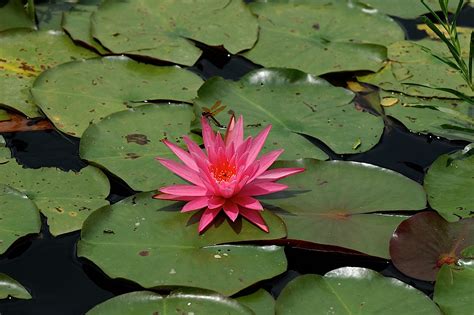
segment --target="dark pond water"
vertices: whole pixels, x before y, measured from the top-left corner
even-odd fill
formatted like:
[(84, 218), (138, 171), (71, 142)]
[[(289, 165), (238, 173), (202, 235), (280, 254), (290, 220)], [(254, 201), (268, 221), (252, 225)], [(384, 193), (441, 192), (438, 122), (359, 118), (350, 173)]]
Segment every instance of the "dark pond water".
[[(75, 245), (79, 237), (79, 232), (71, 233), (55, 238), (50, 235), (44, 222), (40, 236), (20, 240), (4, 255), (0, 256), (0, 272), (6, 273), (25, 285), (32, 292), (33, 300), (0, 300), (0, 315), (42, 314), (55, 315), (68, 315), (83, 314), (95, 305), (116, 295), (140, 289), (136, 284), (108, 278), (91, 263), (75, 257)], [(421, 183), (426, 169), (439, 155), (463, 148), (466, 142), (451, 142), (431, 136), (424, 136), (412, 134), (396, 121), (391, 121), (386, 128), (381, 142), (367, 153), (347, 156), (339, 156), (322, 147), (333, 159), (340, 159), (370, 163), (394, 170)], [(430, 295), (433, 289), (433, 284), (408, 278), (396, 270), (388, 261), (361, 256), (352, 256), (336, 253), (327, 253), (287, 247), (286, 251), (289, 262), (289, 271), (279, 277), (257, 284), (276, 296), (289, 280), (300, 274), (307, 273), (323, 274), (328, 271), (343, 266), (359, 266), (373, 269), (412, 285)], [(78, 151), (79, 140), (61, 134), (55, 131), (8, 133), (3, 134), (16, 159), (26, 167), (35, 168), (46, 166), (52, 166), (67, 170), (79, 170), (87, 164), (79, 158)], [(217, 49), (202, 47), (205, 51), (201, 59), (191, 69), (205, 78), (218, 75), (228, 79), (236, 80), (250, 71), (258, 67), (245, 59), (228, 55)], [(112, 188), (109, 200), (115, 202), (134, 193), (125, 183), (109, 174)], [(421, 39), (424, 35), (416, 29), (417, 20), (398, 20), (406, 30), (409, 39)], [(474, 27), (474, 8), (465, 9), (460, 19), (460, 24)], [(337, 81), (341, 76), (326, 77), (332, 81)], [(317, 145), (321, 146), (317, 141), (313, 141)]]

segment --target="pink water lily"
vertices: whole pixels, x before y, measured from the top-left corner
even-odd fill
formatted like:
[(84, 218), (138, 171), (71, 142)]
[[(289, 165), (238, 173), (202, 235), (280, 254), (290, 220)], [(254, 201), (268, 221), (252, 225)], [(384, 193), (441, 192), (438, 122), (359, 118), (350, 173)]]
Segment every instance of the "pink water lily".
[(188, 152), (166, 140), (162, 141), (183, 163), (179, 163), (169, 159), (157, 158), (160, 163), (174, 173), (189, 182), (189, 185), (174, 185), (161, 188), (159, 193), (154, 198), (167, 200), (186, 201), (181, 211), (184, 212), (205, 209), (200, 219), (198, 231), (203, 232), (222, 210), (232, 221), (236, 220), (239, 214), (266, 232), (270, 231), (259, 212), (264, 210), (261, 203), (253, 197), (285, 190), (288, 186), (275, 182), (285, 177), (304, 171), (304, 168), (282, 168), (267, 170), (281, 154), (283, 150), (272, 151), (257, 158), (271, 129), (270, 124), (254, 138), (249, 137), (244, 140), (243, 120), (242, 115), (237, 121), (232, 117), (223, 140), (221, 133), (214, 133), (205, 117), (201, 119), (202, 133), (205, 149), (204, 151), (194, 142), (185, 136), (184, 140), (187, 146)]

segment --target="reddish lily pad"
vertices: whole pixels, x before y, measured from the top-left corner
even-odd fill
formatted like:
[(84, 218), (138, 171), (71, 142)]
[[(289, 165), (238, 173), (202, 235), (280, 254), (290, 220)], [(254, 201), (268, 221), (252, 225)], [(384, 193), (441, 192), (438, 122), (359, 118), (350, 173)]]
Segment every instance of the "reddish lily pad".
[(415, 278), (428, 281), (434, 281), (439, 270), (444, 264), (454, 264), (460, 257), (461, 251), (468, 246), (474, 244), (474, 219), (464, 219), (457, 222), (450, 223), (443, 219), (440, 215), (435, 212), (427, 211), (415, 215), (401, 223), (395, 232), (390, 242), (390, 255), (394, 264), (400, 271), (409, 276)]

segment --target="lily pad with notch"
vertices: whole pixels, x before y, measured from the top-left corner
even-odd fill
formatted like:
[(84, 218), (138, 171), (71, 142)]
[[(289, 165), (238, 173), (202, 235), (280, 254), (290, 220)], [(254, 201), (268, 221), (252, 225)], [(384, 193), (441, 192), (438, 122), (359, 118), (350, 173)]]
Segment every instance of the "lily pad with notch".
[(303, 135), (317, 138), (326, 144), (334, 151), (339, 154), (364, 152), (374, 146), (380, 139), (384, 127), (382, 118), (357, 109), (353, 104), (354, 95), (351, 91), (333, 86), (324, 80), (297, 70), (276, 68), (270, 69), (259, 69), (249, 73), (237, 82), (225, 80), (217, 77), (209, 79), (198, 91), (198, 97), (194, 102), (198, 109), (209, 108), (218, 100), (226, 107), (226, 111), (214, 116), (220, 121), (228, 122), (228, 111), (232, 111), (237, 115), (243, 115), (247, 133), (256, 134), (268, 124), (272, 124), (272, 130), (266, 143), (265, 150), (285, 148), (282, 159), (294, 159), (306, 157), (322, 159), (326, 159), (327, 155), (307, 140)]
[[(337, 161), (320, 161), (308, 159), (291, 162), (277, 162), (274, 167), (305, 167), (305, 172), (280, 181), (291, 188), (286, 191), (273, 194), (268, 197), (262, 195), (261, 200), (283, 219), (287, 227), (289, 239), (301, 246), (308, 246), (300, 241), (325, 245), (336, 246), (348, 249), (369, 255), (385, 258), (389, 258), (389, 242), (393, 232), (396, 228), (406, 217), (407, 211), (420, 210), (426, 208), (426, 197), (422, 186), (398, 173), (377, 166), (364, 163)], [(397, 213), (390, 214), (391, 210)]]
[[(93, 36), (105, 47), (114, 53), (119, 53), (143, 56), (189, 66), (194, 64), (201, 54), (201, 50), (194, 45), (192, 41), (200, 42), (210, 46), (222, 46), (233, 54), (252, 47), (257, 39), (258, 29), (257, 21), (243, 1), (239, 0), (212, 0), (188, 2), (168, 0), (162, 1), (157, 5), (155, 0), (139, 0), (135, 1), (105, 0), (92, 16), (92, 24)], [(126, 19), (117, 19), (116, 16), (126, 16)]]
[(32, 297), (28, 290), (23, 287), (19, 282), (4, 273), (0, 273), (0, 299), (4, 299), (10, 297), (21, 299), (31, 299)]
[(139, 193), (115, 204), (95, 211), (84, 223), (78, 247), (78, 255), (92, 261), (111, 278), (121, 278), (131, 280), (146, 288), (158, 289), (180, 287), (196, 287), (215, 291), (225, 295), (231, 295), (259, 281), (273, 277), (285, 271), (287, 266), (286, 258), (282, 247), (271, 245), (263, 246), (246, 244), (234, 245), (228, 243), (278, 239), (286, 236), (285, 226), (281, 219), (269, 211), (263, 211), (262, 215), (269, 227), (269, 233), (265, 233), (247, 220), (240, 218), (233, 224), (222, 216), (201, 235), (197, 230), (198, 219), (196, 214), (179, 212), (181, 204), (151, 198), (154, 193)]
[(254, 47), (242, 55), (256, 63), (266, 67), (279, 67), (292, 68), (317, 75), (333, 72), (353, 71), (362, 70), (376, 71), (382, 67), (384, 61), (387, 57), (387, 51), (385, 46), (404, 38), (404, 33), (397, 23), (387, 16), (374, 12), (370, 13), (364, 12), (364, 8), (349, 1), (262, 1), (254, 1), (249, 5), (252, 11), (257, 15), (260, 28), (259, 39)]
[(91, 123), (97, 122), (109, 114), (140, 105), (148, 101), (165, 100), (190, 102), (196, 95), (196, 91), (202, 85), (202, 79), (194, 73), (176, 66), (162, 67), (145, 64), (134, 61), (126, 57), (107, 57), (66, 63), (42, 73), (34, 83), (32, 94), (37, 104), (51, 120), (59, 130), (79, 138)]
[(404, 221), (400, 225), (394, 233), (390, 243), (390, 254), (393, 264), (402, 272), (411, 277), (427, 281), (434, 281), (439, 270), (444, 264), (454, 264), (461, 257), (460, 253), (466, 247), (474, 244), (474, 218), (466, 219), (451, 223), (443, 219), (440, 215), (433, 211), (428, 211), (419, 213)]

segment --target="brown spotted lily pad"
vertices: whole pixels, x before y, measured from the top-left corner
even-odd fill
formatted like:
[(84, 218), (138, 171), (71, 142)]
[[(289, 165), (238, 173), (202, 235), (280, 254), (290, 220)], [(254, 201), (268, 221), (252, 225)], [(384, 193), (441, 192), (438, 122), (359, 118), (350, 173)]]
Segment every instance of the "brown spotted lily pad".
[(464, 219), (457, 222), (450, 223), (435, 212), (427, 211), (415, 215), (401, 223), (395, 232), (390, 242), (390, 255), (393, 262), (396, 267), (405, 274), (411, 277), (428, 281), (434, 281), (439, 270), (444, 264), (455, 264), (460, 257), (461, 251), (468, 246), (474, 244), (474, 219)]

